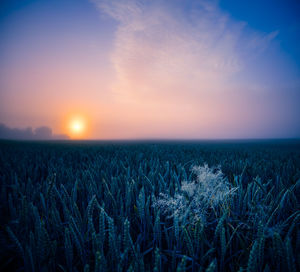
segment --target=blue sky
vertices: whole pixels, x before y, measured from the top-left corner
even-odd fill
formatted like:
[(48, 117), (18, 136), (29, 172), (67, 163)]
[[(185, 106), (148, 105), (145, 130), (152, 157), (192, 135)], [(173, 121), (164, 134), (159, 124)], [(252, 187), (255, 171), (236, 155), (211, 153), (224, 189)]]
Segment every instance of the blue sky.
[(260, 0), (247, 1), (223, 0), (225, 1), (220, 1), (220, 7), (229, 13), (235, 19), (247, 22), (248, 25), (253, 28), (265, 32), (278, 31), (278, 35), (277, 40), (280, 44), (281, 48), (286, 52), (299, 68), (300, 60), (300, 50), (299, 46), (300, 40), (300, 22), (299, 18), (300, 10), (300, 1), (294, 0), (271, 0), (259, 1)]
[(68, 134), (65, 118), (71, 114), (84, 115), (91, 125), (87, 138), (270, 138), (300, 137), (300, 49), (299, 45), (300, 33), (300, 1), (253, 1), (151, 0), (17, 0), (4, 1), (0, 5), (0, 123), (17, 128), (48, 126), (57, 134)]
[[(298, 46), (300, 41), (300, 22), (299, 18), (300, 10), (300, 2), (296, 0), (267, 0), (261, 1), (257, 0), (249, 1), (222, 0), (218, 2), (221, 9), (228, 13), (231, 17), (237, 20), (246, 22), (252, 28), (267, 33), (274, 31), (279, 31), (276, 40), (280, 43), (281, 49), (285, 51), (299, 68), (300, 62), (300, 47)], [(14, 17), (23, 12), (26, 13), (27, 8), (29, 14), (40, 13), (42, 18), (37, 18), (37, 21), (31, 22), (27, 24), (40, 22), (47, 27), (47, 22), (51, 21), (53, 27), (55, 27), (55, 20), (58, 27), (64, 26), (67, 30), (67, 27), (76, 26), (76, 22), (89, 29), (94, 27), (95, 32), (104, 25), (109, 28), (109, 24), (100, 20), (101, 18), (91, 2), (86, 0), (2, 0), (0, 7), (0, 23), (2, 35), (5, 35), (13, 25)], [(186, 6), (195, 1), (181, 1), (187, 2)], [(55, 28), (51, 31), (58, 31)], [(173, 1), (164, 1), (168, 3)]]

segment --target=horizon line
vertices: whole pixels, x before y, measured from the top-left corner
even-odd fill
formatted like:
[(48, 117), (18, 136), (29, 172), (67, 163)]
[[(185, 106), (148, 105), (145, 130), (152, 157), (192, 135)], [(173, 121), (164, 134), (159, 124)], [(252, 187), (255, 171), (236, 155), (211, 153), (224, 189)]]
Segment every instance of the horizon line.
[(0, 141), (4, 141), (25, 142), (144, 142), (142, 141), (148, 142), (152, 142), (163, 141), (161, 142), (170, 141), (174, 141), (172, 142), (181, 141), (189, 142), (202, 141), (267, 141), (274, 140), (272, 141), (296, 140), (300, 140), (300, 137), (277, 137), (269, 138), (265, 137), (267, 138), (131, 138), (107, 139), (109, 138), (103, 139), (20, 139), (0, 138)]

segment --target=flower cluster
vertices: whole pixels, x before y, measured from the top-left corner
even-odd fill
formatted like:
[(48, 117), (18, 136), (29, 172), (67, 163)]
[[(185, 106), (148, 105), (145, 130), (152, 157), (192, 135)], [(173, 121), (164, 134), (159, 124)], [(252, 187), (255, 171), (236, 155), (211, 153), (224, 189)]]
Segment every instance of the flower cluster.
[(184, 222), (184, 221), (195, 222), (199, 220), (205, 221), (208, 211), (212, 209), (216, 209), (225, 203), (230, 195), (231, 197), (237, 189), (237, 187), (231, 187), (229, 182), (220, 169), (216, 168), (209, 168), (206, 164), (203, 166), (195, 166), (191, 169), (196, 175), (196, 180), (190, 181), (182, 181), (180, 190), (175, 193), (174, 197), (165, 193), (161, 193), (159, 198), (154, 202), (153, 206), (158, 208), (170, 218), (176, 217), (179, 221)]

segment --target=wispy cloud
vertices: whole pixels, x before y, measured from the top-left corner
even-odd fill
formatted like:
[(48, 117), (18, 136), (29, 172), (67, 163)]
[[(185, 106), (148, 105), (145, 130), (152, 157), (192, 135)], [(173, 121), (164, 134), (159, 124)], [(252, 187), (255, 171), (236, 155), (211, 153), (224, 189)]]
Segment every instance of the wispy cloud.
[[(128, 122), (134, 122), (141, 119), (146, 120), (158, 129), (168, 121), (169, 132), (178, 127), (178, 122), (183, 123), (183, 130), (194, 131), (194, 137), (200, 133), (203, 137), (225, 133), (227, 137), (231, 137), (242, 122), (254, 123), (248, 129), (261, 129), (273, 120), (264, 119), (260, 122), (253, 122), (259, 115), (263, 116), (269, 107), (262, 107), (254, 102), (261, 94), (271, 90), (274, 86), (266, 86), (258, 80), (250, 87), (246, 79), (243, 84), (237, 77), (241, 75), (245, 78), (251, 77), (253, 63), (257, 60), (258, 66), (264, 54), (272, 45), (272, 41), (279, 35), (277, 31), (270, 33), (260, 33), (249, 28), (246, 23), (233, 20), (228, 14), (222, 11), (214, 1), (185, 1), (99, 0), (94, 0), (102, 15), (112, 17), (116, 22), (116, 30), (111, 59), (117, 76), (117, 80), (112, 87), (116, 95), (116, 101), (122, 102), (128, 118)], [(249, 101), (249, 96), (254, 103), (250, 106), (244, 101)], [(243, 115), (243, 107), (248, 108), (248, 113)], [(167, 120), (162, 121), (161, 115), (167, 115)], [(272, 97), (268, 97), (268, 101), (273, 103)], [(192, 128), (198, 121), (197, 129)], [(255, 107), (255, 112), (250, 110)]]
[(198, 92), (202, 91), (224, 89), (224, 82), (228, 80), (230, 76), (242, 70), (247, 64), (247, 59), (251, 58), (266, 49), (271, 40), (275, 37), (277, 33), (272, 33), (264, 35), (247, 30), (245, 23), (232, 21), (227, 14), (222, 12), (216, 5), (206, 1), (199, 1), (193, 5), (184, 9), (180, 6), (166, 4), (166, 1), (96, 1), (101, 10), (118, 21), (113, 54), (111, 58), (117, 72), (120, 86), (117, 87), (122, 90), (126, 89), (139, 95), (144, 88), (167, 92), (174, 92), (175, 86)]

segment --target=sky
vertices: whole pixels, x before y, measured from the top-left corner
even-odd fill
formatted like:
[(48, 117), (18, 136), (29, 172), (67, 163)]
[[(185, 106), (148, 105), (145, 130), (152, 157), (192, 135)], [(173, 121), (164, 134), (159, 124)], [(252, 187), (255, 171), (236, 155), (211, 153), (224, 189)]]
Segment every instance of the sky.
[[(300, 2), (293, 0), (254, 1), (155, 0), (2, 0), (0, 6), (0, 126), (0, 137), (19, 138), (27, 131), (35, 139), (39, 135), (45, 135), (49, 138), (92, 139), (177, 139), (300, 138)], [(41, 128), (47, 134), (39, 133)]]

